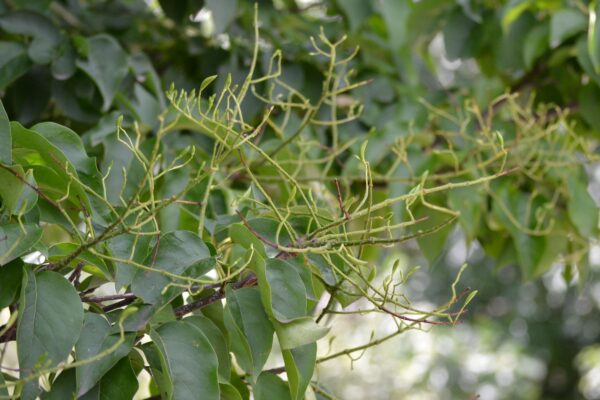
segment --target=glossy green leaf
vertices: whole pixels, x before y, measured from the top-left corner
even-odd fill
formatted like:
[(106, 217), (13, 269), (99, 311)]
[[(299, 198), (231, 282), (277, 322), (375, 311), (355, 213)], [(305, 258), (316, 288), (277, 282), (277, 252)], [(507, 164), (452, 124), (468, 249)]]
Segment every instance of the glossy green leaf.
[(5, 265), (16, 258), (31, 252), (32, 247), (40, 240), (42, 234), (42, 230), (38, 224), (26, 224), (20, 225), (15, 223), (15, 224), (0, 225), (0, 266)]
[(124, 339), (123, 343), (111, 352), (106, 354), (107, 351), (113, 349), (120, 340), (119, 334), (111, 333), (111, 327), (108, 321), (102, 316), (94, 313), (88, 312), (85, 316), (81, 335), (75, 347), (75, 356), (77, 361), (103, 356), (96, 361), (81, 366), (76, 369), (77, 395), (80, 396), (91, 390), (100, 380), (117, 362), (128, 354), (133, 344), (135, 334), (127, 334)]
[[(35, 275), (29, 268), (25, 268), (19, 305), (19, 317), (17, 329), (17, 349), (20, 368), (31, 371), (55, 366), (66, 359), (79, 337), (83, 324), (83, 307), (76, 290), (63, 276), (55, 272), (45, 272)], [(37, 380), (31, 380), (24, 386), (22, 398), (26, 400), (33, 400), (39, 392)]]
[(244, 288), (236, 290), (226, 287), (226, 305), (224, 311), (224, 320), (229, 336), (229, 345), (234, 354), (239, 365), (248, 373), (256, 378), (261, 371), (271, 351), (273, 339), (273, 327), (264, 309), (258, 289), (254, 288)]
[(291, 400), (290, 393), (288, 386), (285, 382), (276, 375), (268, 372), (263, 372), (258, 378), (256, 383), (253, 387), (254, 400), (270, 400), (274, 399), (283, 400)]
[[(149, 266), (156, 270), (165, 271), (172, 274), (181, 275), (189, 268), (196, 265), (210, 258), (210, 252), (204, 242), (194, 233), (187, 231), (170, 232), (161, 237), (146, 260), (145, 265)], [(152, 303), (159, 301), (163, 289), (170, 283), (175, 280), (158, 272), (139, 269), (134, 277), (132, 284), (132, 291), (137, 295), (144, 299), (145, 302)], [(208, 272), (211, 264), (204, 264), (207, 268), (201, 268), (197, 271), (195, 277), (199, 277), (204, 273)]]
[(8, 117), (1, 100), (0, 101), (0, 163), (8, 165), (12, 164), (12, 139), (10, 123)]
[(304, 399), (306, 390), (310, 383), (315, 367), (317, 351), (317, 347), (316, 343), (313, 343), (289, 350), (283, 350), (282, 353), (284, 360), (292, 400), (300, 400)]
[(218, 359), (210, 343), (202, 331), (191, 324), (184, 321), (166, 323), (150, 334), (160, 353), (162, 367), (168, 381), (168, 386), (161, 389), (167, 399), (185, 400), (190, 399), (219, 399), (218, 368)]
[(110, 107), (122, 81), (128, 73), (128, 66), (127, 55), (119, 44), (113, 37), (106, 34), (100, 34), (87, 39), (87, 44), (88, 52), (86, 61), (78, 61), (77, 66), (88, 74), (90, 78), (94, 81), (101, 93), (103, 98), (103, 103), (102, 110), (105, 111)]

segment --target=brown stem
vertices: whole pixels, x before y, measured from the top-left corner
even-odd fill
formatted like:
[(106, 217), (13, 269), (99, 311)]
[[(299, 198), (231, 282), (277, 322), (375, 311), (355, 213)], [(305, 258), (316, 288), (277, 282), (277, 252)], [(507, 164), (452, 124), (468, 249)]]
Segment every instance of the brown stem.
[[(224, 298), (225, 297), (225, 293), (223, 289), (222, 289), (210, 295), (179, 307), (174, 310), (176, 317), (179, 318), (193, 311), (200, 309)], [(230, 286), (234, 289), (239, 289), (243, 287), (251, 287), (257, 285), (257, 280), (256, 275), (252, 274)]]

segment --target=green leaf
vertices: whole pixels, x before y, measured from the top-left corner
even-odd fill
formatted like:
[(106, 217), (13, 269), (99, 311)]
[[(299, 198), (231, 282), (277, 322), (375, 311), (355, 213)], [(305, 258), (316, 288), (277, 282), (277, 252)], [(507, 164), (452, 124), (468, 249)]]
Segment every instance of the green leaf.
[(503, 30), (508, 31), (512, 24), (514, 22), (526, 11), (532, 6), (533, 2), (532, 0), (510, 0), (506, 6), (505, 6), (501, 22)]
[(22, 44), (13, 42), (0, 42), (0, 90), (2, 90), (27, 72), (31, 63), (27, 54), (27, 49)]
[(60, 80), (67, 80), (75, 74), (76, 70), (76, 54), (74, 49), (69, 42), (65, 42), (62, 46), (62, 54), (56, 59), (52, 62), (51, 69), (52, 75), (55, 79)]
[(405, 44), (407, 37), (408, 18), (410, 14), (410, 3), (392, 0), (385, 0), (380, 2), (380, 12), (386, 24), (391, 52), (395, 53), (399, 51), (401, 46)]
[(63, 370), (57, 378), (53, 381), (49, 392), (46, 392), (41, 395), (41, 400), (63, 400), (67, 399), (90, 400), (129, 400), (133, 398), (138, 388), (138, 381), (135, 372), (133, 371), (129, 357), (124, 357), (113, 366), (104, 376), (96, 386), (82, 396), (76, 396), (76, 373), (74, 369)]
[[(0, 99), (0, 143), (2, 143), (2, 146), (0, 146), (0, 163), (8, 165), (12, 165), (12, 140), (10, 124), (8, 116)], [(0, 47), (0, 55), (2, 51)], [(1, 81), (1, 75), (0, 78)]]
[(237, 243), (244, 247), (244, 248), (248, 249), (252, 246), (257, 253), (264, 258), (267, 258), (267, 254), (264, 245), (261, 240), (256, 237), (246, 226), (240, 223), (232, 224), (229, 228), (229, 235), (233, 243)]
[(215, 36), (225, 32), (236, 16), (238, 9), (238, 0), (206, 0), (206, 8), (212, 12), (212, 16), (214, 27), (212, 34)]
[(306, 290), (303, 282), (295, 268), (285, 261), (278, 259), (267, 259), (266, 262), (257, 256), (256, 262), (254, 264), (255, 272), (257, 276), (263, 304), (267, 313), (280, 322), (289, 322), (297, 318), (306, 316), (307, 308)]
[(6, 31), (15, 34), (20, 34), (33, 37), (29, 45), (28, 54), (32, 61), (39, 64), (47, 64), (59, 56), (59, 50), (62, 39), (60, 32), (48, 18), (40, 14), (30, 11), (16, 11), (11, 13), (0, 16), (0, 27)]
[(84, 395), (78, 398), (78, 400), (128, 400), (133, 398), (138, 389), (138, 379), (132, 368), (131, 363), (128, 357), (123, 357), (105, 374), (97, 385)]
[[(0, 374), (0, 398), (5, 398), (10, 399), (10, 398), (6, 384), (5, 380), (4, 375), (1, 371)], [(230, 400), (234, 400), (233, 396)]]
[(283, 350), (292, 349), (312, 343), (324, 337), (329, 332), (329, 328), (320, 326), (310, 317), (304, 317), (302, 318), (298, 318), (288, 323), (274, 323), (280, 345)]
[[(154, 249), (149, 255), (144, 264), (160, 271), (166, 271), (173, 274), (182, 275), (187, 269), (200, 263), (210, 258), (210, 251), (202, 240), (194, 233), (187, 231), (170, 232), (161, 237)], [(148, 303), (156, 303), (160, 299), (162, 291), (168, 284), (174, 281), (172, 278), (154, 271), (142, 270), (137, 271), (132, 283), (132, 291), (138, 296), (142, 298)], [(195, 272), (197, 277), (207, 272), (212, 264), (206, 263), (207, 268), (201, 268)], [(178, 283), (183, 283), (179, 279)]]
[(243, 400), (243, 398), (239, 391), (232, 385), (228, 383), (221, 383), (219, 384), (220, 390), (220, 400)]
[(193, 325), (202, 331), (210, 343), (217, 356), (219, 364), (219, 374), (224, 380), (228, 380), (231, 373), (231, 363), (229, 351), (226, 338), (223, 335), (220, 329), (207, 317), (199, 315), (195, 315), (185, 319), (185, 321)]
[(260, 374), (255, 385), (253, 387), (254, 400), (270, 400), (274, 399), (281, 400), (291, 400), (289, 388), (287, 384), (276, 375), (268, 372), (265, 372)]
[(53, 122), (43, 122), (29, 128), (40, 135), (62, 152), (66, 158), (75, 168), (80, 173), (85, 174), (91, 177), (97, 177), (99, 172), (96, 166), (96, 162), (95, 158), (88, 157), (81, 139), (79, 135), (69, 128)]
[(127, 55), (118, 42), (113, 37), (106, 34), (100, 34), (87, 39), (88, 52), (86, 61), (77, 61), (77, 66), (85, 72), (94, 82), (102, 94), (103, 100), (102, 111), (107, 111), (111, 105), (122, 81), (128, 73), (128, 66)]
[(588, 23), (586, 16), (577, 9), (569, 8), (567, 9), (559, 10), (551, 14), (550, 29), (550, 45), (552, 48), (556, 48), (566, 40), (579, 33), (585, 31)]
[(167, 387), (161, 388), (166, 398), (181, 400), (202, 398), (219, 400), (218, 367), (218, 359), (210, 343), (201, 331), (192, 324), (182, 321), (168, 322), (149, 334), (159, 350), (162, 368), (166, 373), (168, 383)]
[[(113, 279), (112, 274), (103, 260), (103, 259), (95, 255), (89, 251), (86, 250), (81, 252), (71, 263), (74, 267), (80, 262), (84, 262), (84, 271), (100, 278), (110, 281)], [(78, 250), (79, 245), (74, 243), (59, 243), (52, 246), (48, 251), (48, 255), (49, 261), (54, 262), (66, 257)]]
[(569, 193), (569, 198), (567, 207), (569, 217), (581, 235), (585, 237), (593, 237), (598, 229), (599, 209), (589, 193), (587, 188), (587, 184), (581, 181), (577, 176), (569, 175), (567, 181), (567, 185)]
[[(47, 271), (36, 275), (28, 268), (24, 268), (24, 273), (19, 306), (19, 317), (17, 329), (17, 350), (20, 368), (34, 373), (39, 368), (46, 368), (53, 367), (66, 359), (79, 337), (83, 324), (83, 307), (76, 290), (63, 276), (55, 272)], [(39, 392), (37, 378), (25, 384), (22, 395), (23, 400), (33, 400)]]
[(244, 288), (236, 290), (226, 287), (226, 303), (224, 311), (224, 319), (229, 337), (229, 345), (242, 369), (256, 378), (261, 371), (271, 351), (273, 336), (273, 327), (263, 307), (258, 289), (254, 288)]
[(0, 198), (2, 198), (2, 209), (9, 214), (15, 215), (24, 214), (30, 211), (36, 204), (38, 200), (38, 196), (34, 188), (38, 186), (33, 175), (33, 171), (29, 170), (25, 173), (23, 169), (19, 164), (11, 167), (6, 167), (9, 169), (0, 168)]
[(40, 239), (42, 234), (42, 230), (38, 224), (25, 224), (22, 226), (18, 224), (8, 224), (6, 225), (0, 225), (0, 266), (4, 265), (18, 257), (33, 251), (33, 247)]
[(373, 12), (371, 4), (367, 1), (361, 0), (336, 0), (335, 2), (342, 11), (346, 18), (351, 32), (356, 31), (368, 18)]
[(291, 394), (292, 400), (301, 400), (305, 398), (305, 393), (313, 374), (316, 363), (317, 347), (316, 343), (312, 343), (294, 349), (282, 351)]
[(23, 263), (21, 260), (15, 260), (0, 268), (0, 310), (14, 303), (18, 297), (21, 285), (23, 269), (22, 267)]
[[(493, 204), (493, 214), (505, 229), (510, 233), (517, 256), (517, 261), (524, 279), (531, 279), (539, 276), (551, 266), (552, 255), (560, 252), (564, 244), (557, 243), (550, 237), (529, 234), (524, 228), (530, 229), (531, 216), (535, 214), (535, 208), (532, 208), (527, 195), (510, 186), (510, 181), (497, 181), (492, 189), (498, 198)], [(512, 218), (506, 212), (510, 211)]]
[(596, 1), (592, 1), (589, 6), (589, 16), (588, 37), (587, 46), (589, 57), (596, 73), (600, 73), (600, 33), (599, 22), (596, 18), (600, 18), (600, 5)]
[(180, 23), (184, 22), (199, 11), (202, 7), (204, 2), (203, 0), (183, 0), (177, 1), (163, 0), (159, 0), (160, 5), (165, 14), (176, 22)]
[[(446, 240), (451, 231), (453, 224), (449, 224), (435, 232), (418, 238), (417, 241), (422, 252), (431, 265), (439, 258), (443, 251)], [(434, 229), (448, 221), (451, 216), (447, 214), (431, 209), (419, 204), (413, 211), (415, 218), (427, 217), (427, 220), (416, 225), (416, 229), (421, 230)], [(442, 203), (443, 199), (439, 198), (437, 201), (427, 200), (433, 203)]]
[(468, 58), (471, 54), (471, 49), (474, 36), (473, 31), (476, 26), (476, 23), (466, 16), (460, 8), (456, 8), (449, 17), (449, 19), (445, 26), (443, 31), (444, 45), (448, 59), (452, 60), (464, 58)]
[(469, 187), (455, 189), (448, 192), (448, 204), (451, 209), (460, 212), (459, 223), (466, 236), (467, 242), (471, 242), (476, 238), (482, 218), (482, 210), (485, 208), (484, 199), (481, 194), (480, 188), (476, 186), (471, 186)]
[(531, 29), (531, 30), (527, 35), (523, 47), (523, 58), (525, 66), (528, 70), (532, 68), (537, 60), (548, 50), (549, 46), (548, 42), (549, 34), (549, 29), (548, 24), (541, 24)]
[(597, 111), (600, 107), (600, 90), (596, 84), (589, 84), (579, 89), (578, 104), (580, 104), (580, 115), (588, 125), (596, 131), (600, 131), (600, 115)]
[[(104, 187), (102, 183), (102, 177), (96, 165), (96, 159), (92, 157), (88, 157), (80, 137), (70, 129), (64, 126), (51, 122), (45, 122), (35, 125), (30, 129), (38, 133), (55, 146), (61, 151), (77, 172), (82, 183), (92, 189), (97, 193), (102, 196), (104, 195)], [(106, 223), (105, 219), (111, 211), (101, 200), (94, 196), (89, 196), (89, 202), (91, 210), (90, 212), (97, 222)]]
[(127, 356), (132, 346), (135, 335), (130, 333), (126, 335), (122, 344), (110, 353), (104, 354), (118, 343), (120, 339), (119, 334), (111, 334), (111, 326), (107, 320), (102, 316), (94, 313), (88, 312), (85, 316), (83, 327), (80, 337), (75, 347), (75, 356), (77, 361), (82, 361), (103, 355), (99, 360), (81, 366), (76, 369), (77, 397), (89, 392), (111, 368), (121, 359)]
[(33, 169), (38, 188), (49, 197), (55, 200), (62, 198), (69, 192), (68, 203), (63, 205), (68, 209), (76, 210), (75, 215), (84, 205), (89, 211), (91, 208), (87, 195), (81, 185), (73, 180), (66, 171), (68, 169), (71, 174), (77, 176), (77, 171), (63, 152), (41, 134), (33, 130), (26, 129), (18, 123), (11, 122), (13, 145), (13, 154), (14, 162), (20, 164), (25, 168)]
[[(122, 234), (108, 241), (108, 247), (113, 257), (126, 260), (131, 260), (137, 263), (143, 263), (148, 256), (151, 249), (150, 244), (152, 237), (147, 235)], [(116, 275), (115, 282), (115, 288), (120, 289), (131, 284), (138, 270), (136, 267), (125, 262), (115, 262)]]
[(74, 399), (76, 398), (75, 394), (76, 388), (75, 369), (69, 369), (67, 370), (63, 370), (54, 380), (51, 385), (50, 391), (42, 393), (41, 398), (43, 400), (57, 400)]

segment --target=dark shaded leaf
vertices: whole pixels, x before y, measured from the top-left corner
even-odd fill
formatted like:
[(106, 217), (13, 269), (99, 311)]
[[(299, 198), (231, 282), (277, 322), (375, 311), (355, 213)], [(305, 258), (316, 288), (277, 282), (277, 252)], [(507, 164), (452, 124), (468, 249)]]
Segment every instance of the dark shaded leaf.
[(282, 351), (292, 399), (295, 400), (301, 400), (305, 398), (305, 393), (312, 377), (315, 366), (317, 350), (317, 343), (312, 343), (290, 350), (286, 350)]
[(258, 378), (256, 383), (253, 387), (254, 400), (270, 400), (274, 399), (283, 400), (291, 400), (290, 393), (288, 385), (275, 374), (267, 372), (262, 372)]
[(29, 45), (28, 55), (35, 63), (44, 64), (48, 63), (55, 59), (59, 54), (59, 47), (62, 40), (60, 32), (48, 18), (42, 15), (32, 11), (16, 11), (11, 13), (0, 16), (0, 28), (10, 33), (26, 35), (33, 38)]
[(192, 324), (182, 321), (166, 323), (150, 334), (159, 351), (162, 369), (165, 373), (167, 386), (160, 389), (167, 399), (185, 400), (190, 399), (219, 399), (218, 368), (218, 362), (217, 357), (210, 343), (201, 331)]
[(229, 336), (229, 345), (241, 367), (248, 373), (257, 378), (264, 365), (271, 351), (273, 336), (273, 328), (264, 309), (258, 289), (252, 288), (244, 288), (237, 290), (233, 290), (228, 287), (226, 289), (225, 323)]
[(108, 321), (102, 316), (94, 313), (88, 312), (85, 316), (83, 327), (80, 337), (75, 347), (75, 356), (78, 361), (86, 360), (104, 354), (101, 358), (92, 363), (83, 365), (76, 369), (77, 395), (80, 396), (86, 393), (95, 386), (110, 369), (120, 360), (127, 356), (133, 344), (135, 334), (127, 334), (124, 339), (124, 342), (107, 355), (103, 353), (114, 348), (120, 339), (119, 334), (111, 334), (111, 327)]
[[(166, 234), (160, 238), (155, 247), (146, 260), (145, 265), (152, 267), (154, 269), (172, 274), (181, 275), (189, 268), (207, 259), (211, 256), (207, 247), (201, 239), (193, 233), (188, 231), (175, 231)], [(132, 283), (132, 291), (149, 303), (156, 303), (160, 298), (162, 290), (175, 279), (157, 272), (140, 269), (137, 271)], [(206, 264), (208, 268), (202, 268), (195, 273), (200, 274), (208, 272), (210, 265)]]
[[(0, 101), (0, 143), (2, 144), (0, 147), (0, 163), (8, 165), (12, 165), (12, 140), (10, 124), (9, 120), (1, 100)], [(2, 54), (1, 51), (0, 47), (0, 54)]]
[[(25, 268), (19, 306), (19, 317), (17, 329), (17, 350), (20, 368), (34, 372), (40, 367), (44, 368), (53, 367), (66, 359), (79, 337), (83, 324), (83, 307), (76, 290), (63, 276), (55, 272), (45, 272), (35, 275), (29, 268)], [(33, 400), (39, 392), (37, 378), (26, 383), (23, 389), (22, 398), (26, 400)]]
[(78, 61), (77, 66), (88, 74), (95, 83), (102, 94), (103, 100), (102, 110), (106, 111), (110, 106), (122, 81), (128, 73), (128, 66), (127, 55), (116, 40), (113, 37), (106, 34), (100, 34), (87, 39), (87, 46), (88, 52), (86, 61)]

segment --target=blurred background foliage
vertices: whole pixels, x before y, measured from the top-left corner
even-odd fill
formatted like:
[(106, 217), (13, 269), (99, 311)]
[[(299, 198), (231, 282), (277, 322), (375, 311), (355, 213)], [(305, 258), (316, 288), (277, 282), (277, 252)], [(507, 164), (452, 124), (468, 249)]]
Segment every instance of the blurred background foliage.
[[(366, 352), (347, 375), (330, 363), (319, 368), (319, 380), (342, 398), (468, 398), (479, 393), (483, 399), (600, 399), (600, 294), (597, 202), (600, 198), (600, 175), (596, 167), (596, 145), (600, 132), (600, 29), (595, 25), (599, 4), (581, 0), (418, 0), (332, 0), (322, 1), (260, 0), (261, 71), (267, 74), (274, 51), (282, 49), (282, 80), (312, 100), (319, 97), (327, 59), (313, 54), (310, 39), (323, 31), (328, 38), (348, 37), (339, 50), (348, 56), (359, 46), (358, 56), (338, 74), (349, 74), (357, 81), (371, 81), (348, 96), (340, 96), (334, 106), (353, 115), (355, 100), (364, 104), (359, 117), (333, 133), (325, 126), (301, 133), (334, 148), (347, 144), (351, 154), (358, 154), (360, 142), (366, 139), (378, 197), (401, 195), (418, 183), (423, 172), (429, 171), (428, 182), (441, 183), (460, 177), (476, 178), (497, 171), (500, 164), (519, 173), (498, 180), (489, 187), (454, 191), (437, 199), (440, 204), (462, 212), (459, 224), (440, 231), (410, 248), (372, 255), (384, 271), (395, 257), (402, 257), (404, 265), (424, 265), (409, 281), (409, 297), (422, 306), (443, 302), (460, 265), (469, 262), (462, 282), (480, 292), (459, 327), (436, 327), (427, 333), (411, 332)], [(107, 161), (117, 144), (112, 138), (117, 117), (124, 115), (124, 127), (138, 124), (145, 133), (157, 129), (157, 114), (169, 107), (163, 92), (171, 85), (192, 91), (206, 77), (219, 74), (216, 90), (223, 86), (228, 72), (239, 83), (251, 63), (254, 2), (241, 0), (121, 1), (79, 0), (1, 0), (0, 5), (0, 93), (9, 117), (26, 125), (50, 119), (80, 132), (89, 152)], [(358, 162), (346, 154), (318, 178), (323, 182), (334, 176), (343, 178), (349, 196), (363, 185)], [(331, 346), (365, 343), (365, 328), (353, 335), (356, 319), (386, 330), (384, 317), (348, 316), (333, 329), (340, 333)], [(243, 104), (246, 115), (260, 118), (264, 105), (250, 95)], [(179, 147), (198, 139), (182, 131), (172, 137), (172, 146)], [(465, 137), (479, 131), (484, 142), (471, 144)], [(489, 147), (474, 152), (474, 146), (483, 143)], [(406, 211), (396, 209), (398, 219)]]

